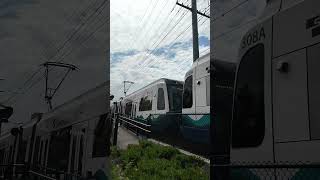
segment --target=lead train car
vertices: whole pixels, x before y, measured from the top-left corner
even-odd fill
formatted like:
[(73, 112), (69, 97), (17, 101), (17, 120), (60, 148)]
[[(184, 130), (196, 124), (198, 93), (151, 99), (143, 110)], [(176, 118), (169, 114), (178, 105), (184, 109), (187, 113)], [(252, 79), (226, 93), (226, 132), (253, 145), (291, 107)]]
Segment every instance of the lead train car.
[(151, 130), (152, 134), (163, 135), (166, 131), (167, 135), (171, 135), (179, 132), (179, 124), (181, 112), (182, 102), (182, 96), (183, 82), (179, 81), (162, 78), (153, 82), (146, 86), (138, 90), (123, 98), (124, 99), (116, 104), (121, 107), (120, 113), (121, 113), (138, 121), (151, 125)]
[[(10, 148), (1, 146), (0, 151), (3, 161), (11, 164), (20, 163), (26, 164), (32, 178), (38, 176), (57, 177), (57, 171), (60, 179), (87, 177), (93, 175), (98, 171), (103, 172), (106, 176), (110, 177), (110, 173), (108, 172), (109, 166), (107, 157), (109, 149), (110, 136), (112, 123), (110, 118), (107, 89), (107, 82), (101, 85), (46, 113), (37, 113), (33, 114), (31, 121), (20, 128), (20, 132), (17, 136), (16, 147), (13, 151), (17, 155), (11, 156), (13, 160), (9, 162), (7, 156), (10, 157)], [(9, 136), (1, 136), (1, 144), (3, 144), (4, 138), (11, 138)]]
[[(320, 42), (319, 18), (320, 10), (320, 1), (316, 0), (293, 1), (289, 0), (270, 1), (263, 16), (259, 19), (258, 23), (243, 36), (239, 53), (239, 64), (237, 69), (233, 108), (232, 131), (232, 138), (230, 155), (232, 164), (260, 165), (271, 164), (300, 165), (320, 163), (320, 130), (319, 92)], [(235, 179), (314, 179), (320, 179), (320, 168), (292, 168), (254, 169), (241, 168), (241, 172), (234, 172), (234, 174), (244, 175)]]

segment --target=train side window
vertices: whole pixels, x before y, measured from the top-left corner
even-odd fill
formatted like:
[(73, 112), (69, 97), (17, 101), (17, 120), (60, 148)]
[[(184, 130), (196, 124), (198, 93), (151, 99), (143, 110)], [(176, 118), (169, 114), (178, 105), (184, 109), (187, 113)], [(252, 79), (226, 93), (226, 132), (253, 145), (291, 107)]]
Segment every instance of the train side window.
[(141, 99), (139, 105), (139, 111), (148, 111), (152, 110), (152, 100), (148, 98), (150, 97), (146, 96), (142, 98)]
[(109, 121), (110, 123), (110, 117), (108, 114), (104, 114), (102, 115), (101, 115), (97, 124), (96, 125), (94, 132), (94, 139), (92, 153), (92, 158), (102, 157), (106, 157), (107, 156), (108, 142), (107, 144), (108, 139), (108, 135), (110, 132), (111, 131)]
[(234, 100), (234, 104), (232, 128), (232, 147), (236, 148), (249, 147), (254, 147), (259, 146), (262, 142), (264, 137), (265, 131), (264, 106), (264, 48), (263, 44), (259, 44), (254, 47), (248, 50), (240, 62), (237, 74), (235, 93)]
[(193, 93), (192, 88), (193, 90), (192, 84), (193, 80), (192, 75), (188, 77), (187, 77), (185, 81), (183, 93), (183, 108), (191, 108), (193, 104)]
[(71, 139), (71, 135), (70, 130), (71, 132), (71, 126), (68, 126), (68, 127), (51, 132), (51, 138), (49, 146), (48, 158), (47, 163), (47, 167), (53, 168), (59, 170), (64, 170), (68, 168), (69, 161), (69, 155)]
[(164, 92), (163, 88), (159, 88), (158, 90), (157, 105), (157, 110), (164, 110), (165, 108)]

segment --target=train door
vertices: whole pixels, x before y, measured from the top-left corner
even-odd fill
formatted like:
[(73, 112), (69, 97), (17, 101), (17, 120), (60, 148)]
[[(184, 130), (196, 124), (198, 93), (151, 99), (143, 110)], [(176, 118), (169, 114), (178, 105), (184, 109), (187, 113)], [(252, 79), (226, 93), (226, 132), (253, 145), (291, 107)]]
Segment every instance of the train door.
[(47, 167), (51, 169), (57, 170), (63, 172), (67, 172), (68, 168), (69, 161), (68, 160), (70, 148), (71, 140), (71, 136), (70, 132), (71, 130), (71, 126), (53, 131), (50, 134), (49, 147), (47, 159)]
[(163, 84), (158, 84), (155, 89), (155, 94), (156, 92), (155, 99), (155, 114), (159, 115), (160, 114), (165, 114), (165, 112), (169, 110), (168, 105), (169, 107), (168, 96), (165, 85)]
[(46, 171), (48, 157), (49, 145), (50, 141), (50, 137), (49, 135), (45, 135), (44, 137), (43, 135), (41, 142), (42, 140), (42, 146), (43, 146), (40, 156), (40, 160), (41, 166), (45, 169), (43, 169), (45, 173)]
[(231, 161), (234, 163), (258, 164), (262, 162), (267, 163), (274, 163), (272, 116), (272, 88), (271, 84), (272, 80), (271, 67), (272, 19), (270, 19), (252, 28), (243, 38), (241, 44), (239, 55), (239, 62), (237, 70), (234, 96), (233, 101), (233, 112), (231, 134)]
[[(6, 164), (4, 163), (5, 155), (5, 145), (4, 144), (0, 144), (2, 145), (0, 151), (0, 164)], [(4, 171), (3, 173), (4, 168), (2, 167), (0, 167), (0, 176), (3, 177), (3, 175)]]
[(70, 147), (71, 151), (69, 153), (69, 158), (68, 173), (72, 174), (74, 179), (76, 179), (76, 176), (82, 175), (83, 164), (84, 146), (84, 137), (85, 129), (82, 124), (77, 124), (76, 126), (75, 124), (71, 132), (71, 142)]
[(209, 70), (210, 63), (209, 54), (202, 58), (204, 58), (199, 61), (196, 67), (194, 80), (195, 98), (195, 111), (196, 115), (194, 123), (194, 127), (198, 130), (194, 132), (194, 134), (197, 138), (197, 142), (201, 142), (204, 143), (209, 144), (209, 139), (210, 117), (210, 68)]
[(194, 136), (196, 121), (197, 121), (197, 117), (195, 108), (196, 108), (195, 90), (194, 83), (195, 69), (193, 69), (188, 72), (187, 72), (185, 76), (185, 80), (183, 88), (182, 112), (181, 121), (181, 132), (184, 138), (185, 138), (192, 141), (197, 141), (197, 137), (195, 136)]
[(168, 105), (169, 107), (168, 96), (167, 91), (165, 85), (161, 83), (156, 86), (155, 91), (156, 94), (154, 99), (155, 113), (155, 114), (154, 118), (156, 122), (156, 119), (160, 116), (158, 115), (163, 115), (169, 110)]
[(167, 88), (164, 83), (160, 83), (153, 87), (153, 94), (154, 92), (153, 101), (153, 112), (151, 117), (152, 119), (152, 127), (151, 131), (156, 132), (162, 132), (167, 125), (169, 120), (166, 116), (166, 112), (168, 112), (169, 111), (168, 106), (169, 105), (168, 98)]
[(125, 103), (125, 116), (131, 118), (132, 118), (131, 114), (132, 115), (133, 102), (130, 100), (129, 101)]

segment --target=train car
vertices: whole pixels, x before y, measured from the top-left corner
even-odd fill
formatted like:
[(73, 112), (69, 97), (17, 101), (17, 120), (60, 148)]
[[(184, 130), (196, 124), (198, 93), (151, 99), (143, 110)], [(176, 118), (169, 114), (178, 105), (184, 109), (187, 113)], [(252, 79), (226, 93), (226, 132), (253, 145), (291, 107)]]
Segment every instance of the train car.
[[(287, 164), (291, 165), (320, 164), (320, 159), (319, 153), (320, 149), (320, 125), (319, 121), (320, 113), (318, 106), (320, 102), (319, 95), (320, 86), (318, 82), (320, 62), (320, 29), (319, 19), (320, 9), (320, 2), (316, 0), (292, 1), (270, 1), (266, 10), (275, 10), (260, 18), (255, 26), (250, 29), (243, 37), (239, 51), (239, 63), (237, 67), (233, 108), (232, 127), (232, 135), (230, 155), (232, 164), (244, 164), (248, 165), (265, 164)], [(243, 174), (248, 179), (264, 179), (269, 172), (268, 179), (320, 179), (320, 170), (303, 168), (287, 169), (275, 168), (269, 171), (249, 169), (243, 169)]]
[(162, 78), (157, 80), (142, 88), (123, 98), (123, 100), (119, 102), (118, 107), (120, 105), (122, 114), (135, 120), (143, 123), (151, 125), (151, 130), (153, 134), (164, 134), (163, 132), (170, 134), (179, 132), (180, 117), (182, 108), (182, 96), (183, 82), (169, 79)]
[(202, 143), (209, 144), (210, 113), (210, 54), (206, 54), (193, 62), (192, 69), (185, 74), (185, 78), (183, 90), (183, 98), (182, 115), (181, 132), (184, 137), (196, 143)]
[(36, 176), (45, 176), (54, 177), (59, 171), (60, 179), (86, 177), (94, 175), (99, 170), (109, 177), (107, 156), (109, 143), (108, 145), (109, 138), (108, 133), (111, 129), (110, 120), (107, 91), (107, 84), (103, 84), (98, 87), (89, 91), (74, 99), (61, 105), (49, 112), (42, 115), (41, 119), (37, 124), (34, 133), (34, 139), (29, 148), (33, 147), (30, 160), (30, 165), (32, 173)]
[[(109, 109), (110, 111), (107, 82), (65, 103), (46, 113), (34, 113), (29, 121), (21, 126), (13, 128), (9, 131), (2, 134), (0, 138), (0, 163), (10, 165), (0, 169), (2, 177), (6, 174), (8, 178), (11, 175), (25, 179), (36, 179), (40, 178), (53, 179), (78, 179), (84, 177), (90, 178), (97, 174), (100, 176), (110, 177), (109, 168), (110, 170), (109, 162), (107, 158), (110, 152), (110, 140), (112, 128), (112, 124)], [(23, 164), (23, 167), (11, 166), (15, 164)]]

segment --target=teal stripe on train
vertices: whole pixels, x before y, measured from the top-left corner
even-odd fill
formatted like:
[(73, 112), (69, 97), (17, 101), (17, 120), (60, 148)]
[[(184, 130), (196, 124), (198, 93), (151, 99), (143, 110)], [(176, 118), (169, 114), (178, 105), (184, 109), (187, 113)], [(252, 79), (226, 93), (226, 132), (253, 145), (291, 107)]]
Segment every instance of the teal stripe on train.
[(200, 115), (195, 115), (199, 117), (202, 116), (199, 120), (194, 119), (191, 117), (189, 116), (195, 116), (193, 115), (182, 115), (182, 125), (184, 126), (188, 126), (198, 128), (209, 128), (210, 126), (210, 115), (208, 114), (198, 114)]
[[(200, 143), (209, 144), (210, 134), (209, 135), (210, 121), (210, 115), (208, 114), (201, 114), (193, 115), (183, 114), (182, 117), (182, 124), (180, 128), (181, 132), (184, 137), (185, 138), (195, 143)], [(197, 116), (198, 120), (192, 118), (194, 117), (191, 116)]]
[(166, 131), (170, 132), (171, 131), (177, 131), (179, 125), (178, 121), (179, 122), (180, 117), (179, 115), (165, 114), (151, 114), (146, 118), (141, 117), (143, 116), (138, 116), (136, 119), (137, 121), (151, 125), (151, 131), (161, 132)]
[(276, 169), (276, 173), (275, 175), (274, 169), (270, 168), (250, 169), (246, 168), (233, 168), (235, 169), (231, 169), (231, 175), (230, 179), (233, 180), (245, 180), (249, 179), (252, 180), (256, 180), (273, 179), (276, 175), (278, 180), (283, 180), (281, 179), (290, 180), (320, 180), (320, 168), (302, 168), (298, 170), (294, 168), (290, 169), (291, 168), (282, 168)]

